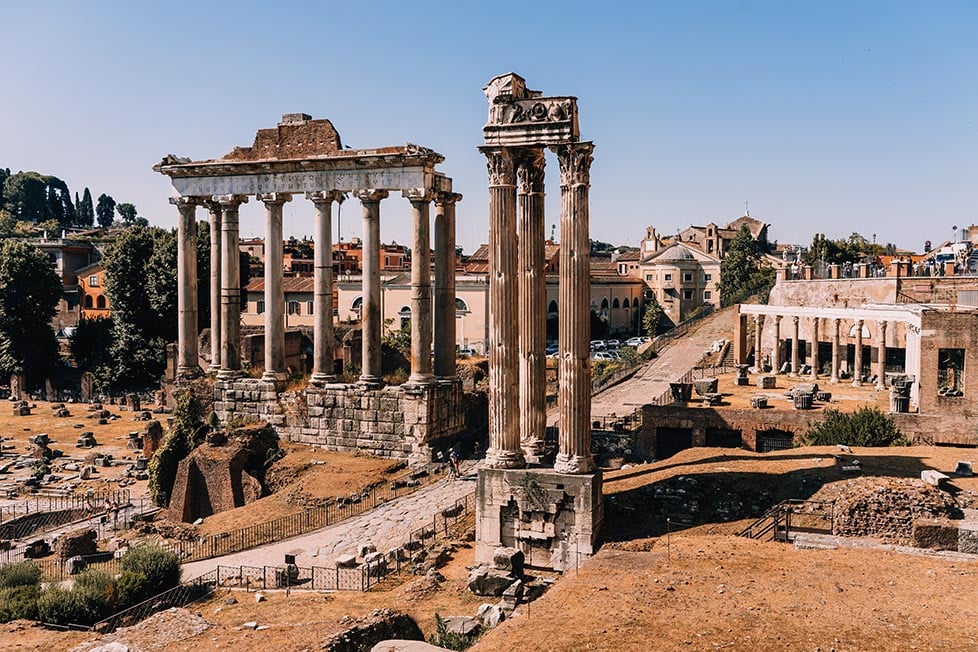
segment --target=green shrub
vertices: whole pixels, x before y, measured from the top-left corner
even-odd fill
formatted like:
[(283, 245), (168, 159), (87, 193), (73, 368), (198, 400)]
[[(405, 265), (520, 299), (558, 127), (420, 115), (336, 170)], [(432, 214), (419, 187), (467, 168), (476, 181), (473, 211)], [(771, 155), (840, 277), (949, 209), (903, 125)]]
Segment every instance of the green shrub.
[(144, 545), (130, 549), (120, 560), (119, 567), (121, 573), (118, 584), (120, 595), (123, 595), (128, 606), (174, 587), (180, 582), (181, 568), (179, 558), (176, 554), (155, 546)]
[(67, 589), (55, 585), (47, 588), (41, 592), (37, 600), (37, 616), (39, 620), (45, 623), (60, 625), (79, 624), (84, 624), (85, 617), (84, 610), (77, 595)]
[(463, 651), (469, 647), (477, 640), (478, 636), (468, 636), (458, 633), (448, 631), (446, 621), (437, 613), (435, 614), (436, 626), (436, 631), (435, 635), (429, 637), (428, 643), (450, 650)]
[(76, 596), (80, 603), (84, 605), (88, 616), (93, 619), (93, 623), (103, 619), (114, 613), (117, 602), (117, 589), (116, 582), (112, 575), (104, 571), (96, 569), (91, 569), (83, 572), (75, 580), (72, 591)]
[(864, 407), (852, 413), (845, 413), (835, 409), (825, 409), (822, 422), (811, 424), (804, 438), (805, 445), (839, 445), (877, 447), (909, 445), (908, 441), (896, 426), (891, 418), (874, 407)]
[(40, 591), (39, 586), (35, 585), (20, 585), (7, 587), (0, 589), (0, 622), (8, 622), (12, 620), (22, 619), (35, 620), (37, 616), (37, 602)]
[(41, 568), (36, 564), (29, 561), (23, 561), (0, 566), (0, 588), (10, 588), (24, 586), (38, 586), (41, 576)]

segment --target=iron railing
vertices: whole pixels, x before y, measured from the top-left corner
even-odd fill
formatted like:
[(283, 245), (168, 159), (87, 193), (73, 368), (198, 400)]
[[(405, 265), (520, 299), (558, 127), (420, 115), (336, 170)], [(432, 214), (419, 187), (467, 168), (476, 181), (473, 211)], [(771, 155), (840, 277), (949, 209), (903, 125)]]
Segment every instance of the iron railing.
[(783, 501), (772, 507), (764, 514), (738, 533), (739, 536), (765, 541), (790, 542), (793, 537), (793, 532), (832, 532), (834, 523), (834, 501), (815, 501), (791, 499)]

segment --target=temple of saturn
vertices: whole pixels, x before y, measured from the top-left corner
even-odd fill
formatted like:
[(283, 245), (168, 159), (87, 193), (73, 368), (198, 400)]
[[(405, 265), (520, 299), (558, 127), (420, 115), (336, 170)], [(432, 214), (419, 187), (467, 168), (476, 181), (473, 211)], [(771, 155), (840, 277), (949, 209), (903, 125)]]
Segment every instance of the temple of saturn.
[[(209, 371), (216, 373), (215, 410), (222, 420), (240, 416), (266, 418), (284, 438), (336, 450), (356, 450), (419, 461), (430, 458), (430, 442), (460, 432), (464, 426), (460, 386), (455, 369), (455, 205), (462, 197), (452, 192), (452, 181), (435, 168), (445, 159), (433, 150), (411, 144), (373, 149), (344, 149), (330, 120), (314, 120), (307, 114), (286, 114), (276, 128), (259, 130), (252, 147), (237, 147), (221, 159), (198, 161), (167, 156), (153, 169), (169, 177), (177, 194), (171, 200), (178, 210), (178, 382), (192, 379), (203, 371), (198, 349), (196, 250), (196, 209), (205, 208), (210, 219), (211, 267), (211, 345)], [(285, 308), (283, 289), (283, 204), (303, 195), (315, 209), (314, 314), (313, 371), (309, 387), (298, 394), (283, 394), (287, 372), (284, 362)], [(395, 191), (410, 202), (413, 225), (411, 284), (411, 367), (409, 380), (402, 386), (384, 386), (381, 369), (380, 206)], [(332, 209), (347, 194), (360, 200), (363, 214), (362, 367), (357, 384), (337, 384), (334, 374), (333, 296), (331, 227)], [(265, 255), (264, 372), (261, 378), (242, 377), (240, 349), (239, 207), (251, 197), (265, 205)], [(431, 205), (434, 209), (434, 288), (431, 269)]]
[[(601, 476), (591, 456), (589, 333), (590, 244), (589, 239), (589, 177), (594, 143), (580, 141), (576, 97), (542, 97), (540, 92), (527, 89), (524, 78), (511, 73), (493, 78), (484, 89), (489, 102), (489, 120), (483, 129), (489, 180), (490, 300), (489, 437), (485, 468), (479, 469), (476, 522), (477, 562), (489, 562), (497, 546), (517, 547), (523, 551), (528, 565), (564, 570), (593, 553), (603, 518)], [(544, 153), (548, 147), (556, 154), (559, 163), (561, 193), (559, 283), (559, 422), (558, 451), (552, 468), (544, 467), (546, 303), (544, 269)]]

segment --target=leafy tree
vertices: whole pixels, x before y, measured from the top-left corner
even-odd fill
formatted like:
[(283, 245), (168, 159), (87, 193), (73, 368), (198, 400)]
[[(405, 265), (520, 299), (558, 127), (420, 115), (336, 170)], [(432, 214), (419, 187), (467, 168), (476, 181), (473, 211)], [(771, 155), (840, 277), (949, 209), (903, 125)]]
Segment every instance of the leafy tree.
[(745, 301), (752, 295), (760, 295), (762, 301), (766, 301), (769, 292), (774, 283), (774, 269), (762, 267), (761, 253), (758, 243), (752, 236), (747, 226), (743, 225), (732, 241), (721, 266), (719, 286), (722, 306), (727, 306)]
[(0, 208), (0, 237), (6, 238), (15, 235), (17, 224), (16, 218), (9, 212), (4, 209)]
[(17, 172), (19, 173), (5, 177), (3, 193), (7, 209), (18, 219), (31, 222), (36, 222), (44, 218), (47, 213), (47, 184), (44, 177), (36, 172)]
[(71, 352), (79, 369), (92, 372), (100, 385), (107, 385), (112, 376), (112, 359), (110, 353), (113, 342), (113, 326), (111, 318), (101, 317), (93, 319), (81, 319), (70, 341)]
[(105, 194), (99, 196), (95, 211), (97, 216), (97, 221), (100, 227), (105, 228), (111, 227), (113, 223), (116, 207), (115, 199)]
[(865, 406), (852, 413), (847, 413), (831, 408), (824, 410), (822, 421), (811, 425), (804, 438), (806, 445), (837, 445), (882, 447), (887, 446), (902, 446), (910, 444), (890, 417), (874, 407)]
[(120, 203), (116, 206), (116, 210), (126, 225), (133, 225), (137, 217), (137, 209), (132, 203)]
[(6, 180), (11, 174), (9, 168), (0, 168), (0, 210), (3, 210), (5, 205), (4, 188), (4, 184)]
[(642, 331), (649, 337), (654, 338), (658, 333), (659, 326), (662, 318), (665, 313), (663, 307), (658, 302), (655, 296), (651, 296), (645, 303), (645, 308), (642, 320)]
[(50, 322), (55, 315), (62, 291), (62, 285), (52, 263), (40, 249), (25, 242), (9, 240), (0, 243), (0, 372), (9, 374), (23, 371), (27, 374), (29, 383), (41, 383), (57, 361), (58, 347)]

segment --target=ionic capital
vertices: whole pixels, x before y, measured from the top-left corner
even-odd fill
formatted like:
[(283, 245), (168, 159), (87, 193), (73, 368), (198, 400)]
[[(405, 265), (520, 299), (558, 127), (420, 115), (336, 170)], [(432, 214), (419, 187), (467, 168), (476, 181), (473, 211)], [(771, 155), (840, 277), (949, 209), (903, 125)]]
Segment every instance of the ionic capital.
[(545, 153), (543, 148), (521, 148), (516, 150), (515, 159), (517, 167), (517, 176), (519, 184), (519, 190), (520, 194), (544, 193), (545, 189), (544, 183), (545, 177)]
[(325, 203), (328, 204), (335, 202), (342, 203), (346, 197), (343, 192), (336, 190), (332, 190), (330, 191), (325, 191), (305, 192), (305, 198), (311, 201), (315, 204)]
[(176, 206), (181, 215), (194, 215), (195, 212), (198, 205), (202, 204), (202, 199), (199, 197), (180, 196), (176, 197), (172, 197), (168, 200), (170, 204)]
[(560, 169), (560, 187), (569, 187), (579, 185), (590, 185), (590, 167), (593, 160), (593, 153), (594, 145), (590, 142), (577, 142), (552, 148), (557, 155)]
[(798, 325), (800, 321), (800, 317), (797, 315), (793, 316), (792, 317), (792, 323), (797, 326)]
[(480, 151), (486, 156), (489, 181), (489, 186), (515, 186), (516, 182), (515, 163), (511, 152), (508, 148), (480, 147)]
[(402, 196), (407, 199), (413, 204), (420, 203), (426, 204), (431, 202), (435, 196), (434, 192), (426, 188), (412, 188), (408, 189), (402, 190)]
[(378, 203), (389, 196), (389, 192), (387, 190), (373, 189), (363, 189), (354, 191), (355, 196), (363, 203)]
[(264, 203), (266, 207), (277, 206), (281, 206), (292, 199), (292, 195), (289, 193), (260, 193), (256, 195), (256, 199)]
[(212, 198), (213, 201), (221, 205), (224, 210), (232, 209), (236, 210), (240, 205), (248, 202), (248, 195), (214, 195)]
[(438, 192), (435, 196), (434, 201), (436, 205), (441, 205), (454, 204), (462, 200), (463, 195), (459, 193), (449, 192)]

